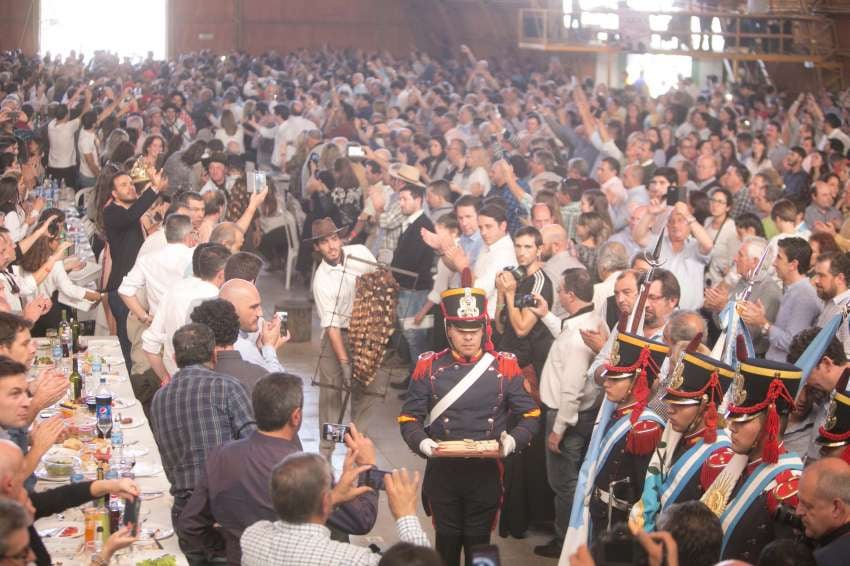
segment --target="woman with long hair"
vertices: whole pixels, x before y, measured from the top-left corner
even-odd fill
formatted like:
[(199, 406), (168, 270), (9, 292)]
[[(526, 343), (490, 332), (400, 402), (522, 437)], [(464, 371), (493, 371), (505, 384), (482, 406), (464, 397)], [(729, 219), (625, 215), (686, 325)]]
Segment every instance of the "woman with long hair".
[[(124, 142), (130, 143), (132, 150), (130, 154), (132, 156), (135, 152), (135, 146), (131, 144), (129, 134), (124, 129), (113, 129), (106, 138), (104, 145), (103, 153), (101, 157), (104, 165), (105, 164), (110, 161), (115, 161), (113, 158), (113, 154), (118, 145)], [(119, 162), (123, 162), (122, 158)]]
[[(4, 226), (8, 230), (13, 242), (17, 242), (26, 236), (29, 226), (35, 222), (35, 216), (27, 213), (21, 205), (20, 191), (19, 187), (20, 183), (20, 179), (19, 175), (8, 173), (0, 179), (0, 211), (5, 215)], [(35, 210), (36, 215), (39, 213)]]
[(705, 219), (703, 224), (708, 235), (714, 242), (708, 267), (706, 271), (706, 285), (711, 286), (719, 283), (729, 271), (738, 252), (739, 242), (734, 222), (730, 215), (734, 202), (732, 193), (723, 187), (714, 190), (709, 198), (710, 217)]
[(201, 161), (201, 158), (207, 146), (206, 142), (198, 139), (186, 148), (171, 155), (166, 161), (163, 168), (165, 174), (169, 181), (168, 192), (174, 194), (184, 191), (189, 191), (194, 190), (198, 180), (195, 176), (195, 165)]
[(579, 261), (586, 267), (594, 282), (599, 282), (599, 277), (596, 265), (597, 261), (598, 248), (611, 236), (611, 222), (597, 212), (584, 212), (579, 215), (576, 225), (576, 237), (577, 243), (575, 247)]
[(610, 217), (608, 199), (599, 189), (591, 189), (584, 192), (581, 197), (580, 204), (581, 213), (594, 212), (604, 219), (609, 225), (613, 225)]
[(341, 226), (352, 227), (356, 224), (358, 217), (363, 209), (363, 189), (352, 167), (351, 161), (345, 157), (340, 157), (334, 163), (334, 187), (329, 194), (334, 207), (339, 211)]
[(159, 170), (162, 166), (164, 154), (166, 150), (166, 142), (164, 137), (158, 134), (150, 134), (145, 140), (142, 146), (142, 151), (139, 159), (143, 161), (145, 169), (150, 169)]
[(445, 152), (446, 146), (446, 140), (441, 136), (433, 136), (428, 140), (427, 147), (427, 156), (420, 160), (420, 171), (425, 182), (428, 183), (434, 180), (443, 180), (448, 173), (451, 166), (448, 160)]
[(58, 217), (57, 221), (48, 228), (48, 233), (38, 238), (24, 254), (20, 262), (20, 268), (22, 279), (22, 288), (36, 288), (36, 292), (26, 298), (32, 299), (39, 295), (50, 297), (52, 301), (52, 308), (36, 321), (31, 332), (33, 336), (44, 336), (46, 329), (57, 327), (61, 319), (61, 312), (66, 311), (71, 316), (71, 306), (61, 303), (60, 298), (69, 301), (88, 301), (97, 304), (101, 299), (101, 293), (74, 284), (68, 276), (66, 269), (77, 269), (84, 266), (79, 260), (64, 262), (64, 253), (71, 243), (62, 241), (60, 234), (65, 218), (64, 213), (58, 209), (45, 209), (39, 220), (43, 222), (54, 216)]
[(275, 184), (271, 179), (267, 179), (268, 193), (258, 209), (257, 220), (259, 229), (261, 233), (261, 239), (257, 250), (269, 261), (270, 270), (282, 270), (288, 251), (285, 226), (287, 219), (287, 213), (282, 195), (277, 191)]
[(772, 162), (768, 157), (766, 137), (762, 134), (756, 134), (753, 138), (751, 150), (751, 156), (746, 159), (744, 164), (750, 172), (751, 176), (774, 169)]
[(237, 123), (235, 116), (231, 110), (225, 109), (222, 113), (220, 122), (221, 126), (215, 131), (215, 138), (221, 141), (224, 145), (226, 152), (231, 154), (240, 155), (244, 154), (244, 130), (241, 124)]
[(737, 152), (735, 142), (729, 139), (721, 140), (719, 153), (720, 159), (720, 170), (721, 174), (726, 172), (729, 166), (734, 165), (738, 163)]

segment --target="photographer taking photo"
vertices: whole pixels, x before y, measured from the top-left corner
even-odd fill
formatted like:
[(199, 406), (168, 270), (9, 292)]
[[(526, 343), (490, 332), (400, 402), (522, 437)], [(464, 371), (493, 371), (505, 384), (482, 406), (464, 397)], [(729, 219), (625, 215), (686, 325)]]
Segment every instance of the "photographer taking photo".
[(541, 255), (543, 244), (541, 233), (535, 227), (525, 227), (517, 231), (514, 240), (514, 247), (518, 265), (512, 268), (506, 268), (496, 276), (497, 303), (495, 322), (496, 329), (499, 334), (498, 346), (499, 350), (512, 352), (517, 356), (520, 368), (532, 365), (537, 376), (541, 375), (549, 350), (554, 338), (532, 309), (537, 305), (532, 293), (538, 293), (546, 300), (547, 304), (552, 304), (554, 297), (553, 284), (542, 268)]

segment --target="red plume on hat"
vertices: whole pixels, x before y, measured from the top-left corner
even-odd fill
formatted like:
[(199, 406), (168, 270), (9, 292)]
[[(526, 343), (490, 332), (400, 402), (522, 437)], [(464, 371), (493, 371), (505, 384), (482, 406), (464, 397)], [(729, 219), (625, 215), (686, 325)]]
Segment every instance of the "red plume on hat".
[(469, 267), (465, 267), (461, 273), (461, 287), (472, 287), (473, 282), (472, 273)]

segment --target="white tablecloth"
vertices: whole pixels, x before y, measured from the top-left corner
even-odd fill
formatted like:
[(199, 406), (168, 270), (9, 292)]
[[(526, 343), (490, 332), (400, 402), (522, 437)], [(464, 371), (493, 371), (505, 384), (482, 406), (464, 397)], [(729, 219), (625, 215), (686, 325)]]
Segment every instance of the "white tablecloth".
[[(169, 494), (170, 484), (164, 473), (160, 472), (152, 477), (137, 477), (136, 481), (143, 494), (161, 492), (162, 496), (149, 500), (143, 500), (141, 506), (142, 528), (150, 524), (172, 529), (171, 514), (172, 498)], [(158, 449), (140, 403), (136, 402), (132, 406), (122, 409), (113, 408), (113, 412), (132, 417), (134, 422), (146, 421), (142, 426), (123, 429), (125, 445), (148, 447), (148, 453), (136, 458), (137, 468), (141, 462), (161, 470), (162, 464)], [(188, 564), (179, 549), (176, 534), (160, 541), (163, 550), (158, 549), (153, 543), (137, 543), (128, 550), (118, 551), (111, 564), (122, 565), (133, 565), (140, 560), (170, 554), (176, 556), (178, 564)], [(43, 538), (55, 564), (85, 564), (85, 553), (79, 551), (85, 537), (81, 536), (74, 539)], [(125, 366), (122, 362), (110, 364), (112, 373), (118, 375), (118, 379), (108, 378), (108, 386), (119, 399), (129, 401), (135, 399)], [(89, 344), (89, 352), (103, 355), (109, 362), (122, 359), (117, 337), (108, 337), (83, 337)], [(64, 523), (82, 526), (82, 511), (78, 508), (64, 512), (63, 517), (55, 516), (42, 519), (35, 523), (38, 531)], [(35, 490), (42, 491), (61, 484), (40, 479)], [(104, 373), (108, 369), (104, 363)]]

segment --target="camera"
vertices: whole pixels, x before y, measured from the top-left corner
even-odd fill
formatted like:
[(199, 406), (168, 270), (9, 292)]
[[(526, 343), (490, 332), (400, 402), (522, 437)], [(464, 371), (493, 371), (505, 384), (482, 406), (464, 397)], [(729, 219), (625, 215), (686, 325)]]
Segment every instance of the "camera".
[(348, 431), (348, 427), (345, 425), (334, 423), (324, 423), (322, 426), (322, 439), (338, 443), (344, 443), (345, 436)]
[(347, 147), (347, 156), (350, 158), (365, 158), (365, 152), (363, 148), (360, 144), (349, 144)]
[(526, 277), (526, 269), (521, 266), (515, 266), (513, 267), (506, 267), (502, 270), (509, 273), (516, 279), (517, 283)]
[(378, 468), (373, 468), (361, 474), (358, 479), (358, 486), (364, 486), (369, 487), (377, 491), (380, 490), (385, 490), (385, 485), (384, 478), (390, 472), (377, 469)]
[(514, 306), (517, 308), (533, 307), (537, 306), (537, 300), (530, 294), (524, 294), (522, 295), (517, 295), (514, 300)]
[(676, 203), (681, 202), (686, 202), (682, 194), (682, 190), (678, 187), (672, 184), (668, 189), (666, 197), (666, 202), (668, 206), (675, 206)]
[(288, 331), (288, 311), (277, 311), (276, 314), (280, 321), (280, 329), (281, 335), (285, 335)]

